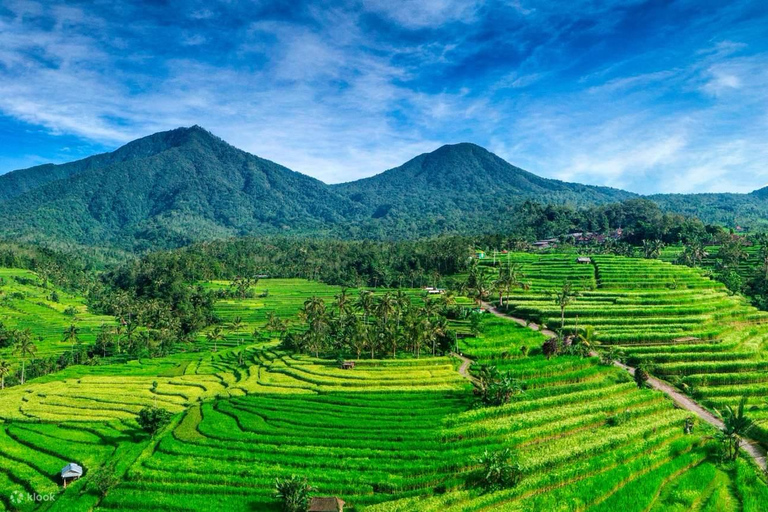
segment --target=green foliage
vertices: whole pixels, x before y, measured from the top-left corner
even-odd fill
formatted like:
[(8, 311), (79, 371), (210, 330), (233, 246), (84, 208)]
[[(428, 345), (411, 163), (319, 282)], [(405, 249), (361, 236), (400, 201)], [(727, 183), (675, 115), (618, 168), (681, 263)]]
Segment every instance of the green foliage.
[(517, 453), (507, 448), (500, 451), (493, 452), (486, 450), (482, 455), (477, 458), (477, 463), (482, 466), (479, 482), (486, 491), (495, 491), (512, 487), (518, 484), (521, 480), (523, 476), (523, 470)]
[(173, 416), (171, 412), (162, 408), (151, 406), (142, 408), (136, 419), (141, 428), (153, 436), (168, 424), (169, 424)]
[(276, 479), (275, 486), (275, 498), (280, 500), (283, 512), (303, 512), (307, 510), (311, 493), (316, 489), (309, 485), (306, 478), (300, 478), (295, 475), (291, 475), (291, 477), (283, 479)]
[(643, 365), (639, 365), (635, 370), (634, 374), (634, 378), (635, 382), (639, 388), (645, 388), (650, 377), (647, 367)]
[(96, 469), (89, 477), (89, 485), (103, 498), (115, 487), (120, 483), (120, 479), (116, 473), (116, 462), (112, 461)]

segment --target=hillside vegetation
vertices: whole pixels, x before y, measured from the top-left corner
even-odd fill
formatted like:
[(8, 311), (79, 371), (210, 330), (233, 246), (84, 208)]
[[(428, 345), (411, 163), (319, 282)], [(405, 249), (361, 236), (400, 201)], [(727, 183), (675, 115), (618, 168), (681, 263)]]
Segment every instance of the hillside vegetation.
[[(88, 247), (101, 253), (126, 251), (130, 253), (183, 246), (195, 242), (250, 235), (324, 236), (351, 239), (399, 239), (451, 234), (506, 233), (528, 238), (562, 235), (569, 229), (601, 230), (627, 227), (620, 224), (606, 225), (606, 216), (583, 210), (599, 205), (639, 199), (638, 194), (605, 187), (589, 186), (542, 178), (512, 165), (477, 145), (466, 143), (444, 146), (373, 177), (332, 186), (235, 148), (196, 125), (156, 134), (132, 142), (112, 152), (61, 165), (47, 165), (11, 172), (0, 177), (0, 236), (16, 241), (44, 242), (75, 253)], [(764, 191), (752, 194), (662, 195), (648, 197), (665, 211), (699, 218), (705, 222), (756, 229), (765, 227), (768, 204)], [(595, 218), (596, 222), (568, 220), (574, 218)], [(535, 208), (553, 207), (537, 214)]]

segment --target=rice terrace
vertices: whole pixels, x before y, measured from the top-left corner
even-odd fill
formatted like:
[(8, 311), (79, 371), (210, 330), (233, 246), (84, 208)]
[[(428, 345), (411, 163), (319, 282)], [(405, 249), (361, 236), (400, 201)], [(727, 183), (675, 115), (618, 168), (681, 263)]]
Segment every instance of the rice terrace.
[(144, 1), (0, 0), (0, 512), (491, 512), (768, 512), (768, 6), (765, 2), (465, 0)]

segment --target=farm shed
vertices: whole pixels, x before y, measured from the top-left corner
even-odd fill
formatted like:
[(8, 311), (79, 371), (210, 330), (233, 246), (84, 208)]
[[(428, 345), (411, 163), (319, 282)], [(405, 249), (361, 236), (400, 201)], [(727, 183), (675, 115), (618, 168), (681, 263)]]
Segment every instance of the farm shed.
[(343, 512), (345, 502), (337, 497), (312, 497), (310, 503), (308, 512)]
[(68, 463), (61, 471), (61, 478), (65, 489), (69, 481), (76, 480), (80, 478), (83, 474), (83, 468), (79, 465), (75, 463)]
[(592, 263), (592, 262), (591, 258), (587, 257), (578, 257), (576, 261), (581, 264), (588, 264)]
[(341, 364), (341, 369), (354, 369), (355, 367), (355, 362), (353, 361), (343, 361)]

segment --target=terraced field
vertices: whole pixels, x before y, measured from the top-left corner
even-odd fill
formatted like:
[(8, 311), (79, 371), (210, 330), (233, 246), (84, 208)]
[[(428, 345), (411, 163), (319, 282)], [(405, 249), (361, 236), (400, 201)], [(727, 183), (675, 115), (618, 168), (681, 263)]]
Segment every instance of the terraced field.
[[(112, 325), (115, 321), (113, 317), (94, 315), (88, 311), (83, 298), (66, 292), (49, 284), (44, 287), (40, 278), (34, 272), (18, 269), (0, 268), (0, 320), (7, 327), (18, 329), (30, 329), (37, 350), (36, 357), (45, 357), (58, 354), (72, 348), (70, 344), (62, 342), (64, 330), (74, 323), (78, 327), (80, 341), (86, 344), (92, 344), (101, 325), (105, 324)], [(10, 348), (0, 348), (0, 358), (15, 362), (19, 358)], [(50, 299), (56, 294), (59, 298), (57, 303)]]
[[(17, 508), (9, 501), (10, 491), (58, 492), (53, 503), (18, 508), (58, 510), (278, 510), (273, 480), (294, 474), (307, 477), (321, 495), (338, 495), (357, 511), (602, 510), (644, 511), (655, 510), (758, 511), (768, 499), (768, 489), (745, 460), (721, 468), (712, 463), (712, 430), (700, 423), (689, 436), (682, 429), (688, 413), (675, 408), (663, 394), (638, 388), (622, 370), (600, 365), (597, 359), (568, 356), (545, 359), (538, 350), (545, 337), (512, 322), (486, 315), (478, 337), (461, 340), (461, 351), (483, 364), (493, 364), (519, 381), (524, 392), (502, 407), (472, 408), (471, 384), (457, 373), (458, 362), (450, 358), (360, 360), (354, 370), (340, 370), (335, 362), (279, 351), (276, 340), (253, 339), (220, 345), (218, 351), (192, 349), (164, 358), (90, 367), (76, 366), (0, 393), (0, 486), (0, 510)], [(511, 297), (511, 308), (528, 308), (532, 319), (556, 317), (544, 292), (572, 279), (585, 294), (568, 310), (568, 326), (577, 325), (571, 308), (597, 312), (614, 306), (650, 310), (651, 302), (670, 292), (672, 303), (688, 291), (692, 302), (680, 302), (680, 312), (662, 308), (643, 318), (666, 319), (671, 323), (646, 322), (655, 337), (670, 329), (665, 339), (607, 339), (635, 358), (645, 358), (661, 371), (674, 365), (699, 364), (695, 355), (750, 353), (750, 357), (714, 360), (717, 364), (760, 363), (761, 316), (697, 274), (675, 273), (675, 268), (659, 262), (629, 261), (606, 258), (593, 265), (576, 265), (569, 256), (524, 256), (524, 272), (536, 273), (531, 291)], [(220, 316), (243, 317), (244, 331), (262, 327), (268, 310), (292, 319), (303, 302), (298, 281), (276, 283), (272, 281), (268, 296), (218, 304)], [(518, 485), (502, 491), (484, 492), (475, 484), (480, 468), (476, 459), (485, 450), (497, 451), (507, 448), (517, 451), (524, 476)], [(102, 500), (88, 488), (89, 476), (62, 493), (55, 475), (66, 462), (80, 462), (89, 473), (108, 460), (117, 461), (121, 483)], [(146, 405), (158, 405), (175, 413), (174, 422), (153, 440), (139, 432), (134, 417)], [(671, 321), (692, 316), (707, 318), (708, 325), (723, 327), (708, 339), (681, 341), (676, 338), (689, 323)], [(621, 317), (604, 313), (580, 316), (578, 326), (593, 320), (600, 333), (618, 334)], [(625, 281), (610, 278), (613, 270), (636, 273)], [(308, 293), (333, 295), (334, 289), (318, 285)], [(749, 375), (729, 369), (705, 375)], [(702, 311), (708, 300), (723, 301), (713, 310)], [(622, 290), (621, 282), (632, 283), (633, 291)], [(640, 288), (650, 278), (660, 284)]]
[[(224, 299), (216, 301), (215, 314), (222, 321), (224, 340), (217, 342), (220, 347), (235, 347), (253, 342), (253, 332), (263, 330), (269, 314), (273, 313), (288, 322), (290, 328), (300, 324), (297, 315), (307, 297), (315, 296), (324, 300), (327, 305), (334, 301), (334, 297), (342, 291), (341, 287), (328, 285), (301, 279), (261, 279), (252, 290), (255, 297), (243, 299)], [(204, 288), (212, 290), (228, 289), (230, 281), (211, 281), (201, 284)], [(414, 305), (422, 305), (422, 289), (403, 289), (411, 298)], [(235, 331), (227, 327), (236, 317), (242, 321), (241, 327)], [(471, 301), (464, 297), (457, 297), (456, 302), (460, 305), (472, 305)], [(357, 296), (359, 289), (346, 289), (352, 302)], [(462, 322), (453, 322), (452, 326), (460, 330), (468, 330)], [(210, 345), (205, 336), (206, 330), (197, 339), (202, 343)], [(385, 289), (372, 290), (377, 297), (388, 291)]]
[[(595, 290), (583, 290), (573, 304), (566, 309), (566, 328), (572, 330), (593, 326), (597, 341), (618, 347), (631, 365), (647, 364), (653, 373), (677, 385), (706, 406), (716, 410), (737, 402), (741, 396), (752, 397), (751, 416), (763, 424), (768, 418), (768, 410), (763, 400), (768, 388), (768, 354), (765, 349), (768, 338), (768, 315), (753, 308), (743, 297), (730, 295), (722, 284), (703, 276), (700, 271), (655, 260), (633, 259), (608, 256), (594, 256), (594, 265), (579, 265), (573, 260), (574, 279), (583, 274), (583, 267), (593, 267), (597, 286)], [(553, 326), (559, 326), (559, 308), (540, 289), (525, 293), (517, 293), (509, 298), (509, 313)], [(562, 259), (540, 254), (537, 268), (527, 263), (523, 271), (545, 273), (550, 261), (559, 279), (562, 275)], [(765, 428), (761, 426), (757, 436), (768, 441)]]
[(689, 414), (678, 409), (662, 394), (637, 388), (620, 369), (600, 366), (595, 359), (561, 357), (549, 361), (541, 356), (520, 357), (519, 347), (539, 345), (545, 338), (503, 319), (487, 318), (482, 338), (467, 341), (463, 351), (474, 356), (482, 354), (483, 362), (497, 365), (525, 383), (525, 393), (507, 406), (472, 410), (453, 414), (443, 421), (442, 434), (458, 457), (470, 461), (479, 450), (510, 448), (517, 450), (525, 477), (512, 489), (488, 493), (464, 488), (438, 495), (397, 499), (365, 509), (379, 512), (504, 510), (525, 511), (619, 510), (628, 511), (665, 510), (761, 510), (759, 502), (767, 497), (764, 483), (754, 480), (754, 470), (745, 463), (725, 472), (711, 462), (706, 440), (711, 431), (699, 424), (692, 435), (684, 435), (682, 425)]

